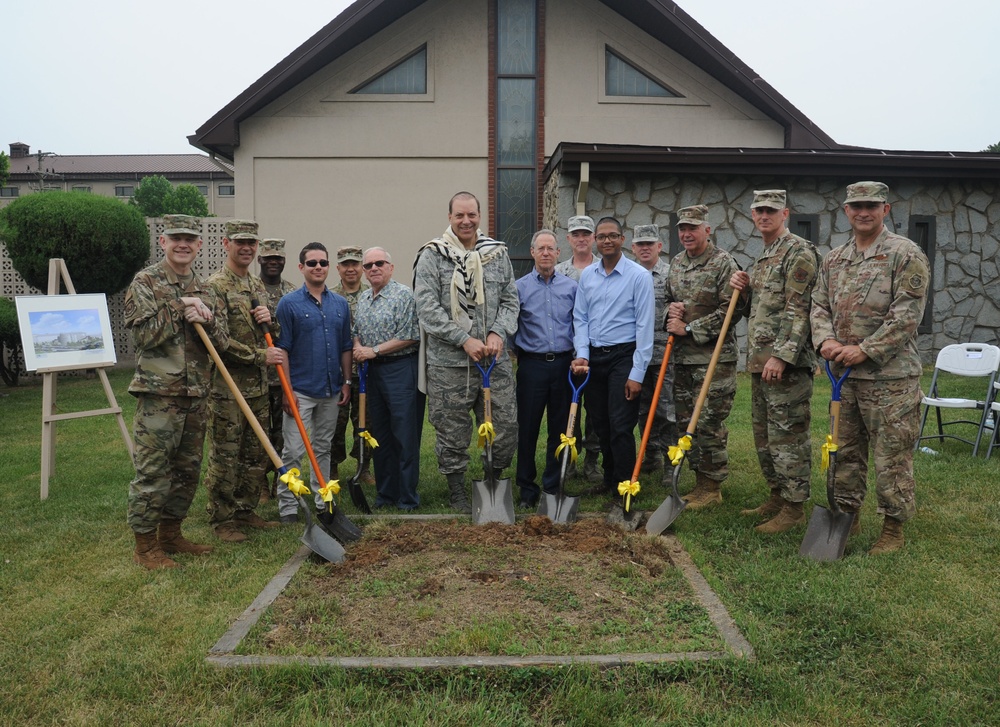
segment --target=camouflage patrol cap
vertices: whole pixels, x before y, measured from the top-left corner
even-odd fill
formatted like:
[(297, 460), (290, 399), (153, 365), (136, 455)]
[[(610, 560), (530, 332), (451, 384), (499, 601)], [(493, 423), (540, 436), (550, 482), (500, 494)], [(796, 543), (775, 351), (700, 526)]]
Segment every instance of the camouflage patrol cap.
[(773, 189), (769, 190), (754, 190), (754, 198), (750, 208), (753, 209), (764, 207), (779, 210), (783, 209), (787, 207), (786, 196), (786, 190), (778, 189)]
[(197, 217), (181, 214), (166, 214), (163, 218), (165, 228), (163, 234), (168, 235), (188, 234), (201, 237), (201, 221)]
[(258, 254), (262, 257), (285, 257), (285, 239), (268, 238), (261, 240)]
[(849, 204), (853, 202), (877, 202), (888, 203), (888, 187), (884, 183), (873, 181), (862, 181), (847, 186), (847, 197), (844, 204)]
[(659, 242), (659, 230), (657, 224), (648, 224), (635, 226), (633, 233), (632, 244), (643, 242)]
[(258, 224), (254, 221), (233, 219), (226, 222), (226, 231), (225, 238), (231, 241), (240, 240), (250, 240), (259, 241)]
[(707, 224), (707, 215), (710, 209), (705, 205), (696, 205), (683, 208), (677, 211), (678, 220), (676, 225), (686, 224), (698, 226)]
[(595, 231), (595, 225), (594, 221), (591, 217), (584, 215), (570, 217), (568, 221), (568, 232), (571, 233), (576, 230), (585, 230), (591, 233)]
[(363, 253), (361, 248), (357, 246), (343, 246), (338, 249), (336, 255), (337, 264), (352, 261), (361, 262), (363, 259)]

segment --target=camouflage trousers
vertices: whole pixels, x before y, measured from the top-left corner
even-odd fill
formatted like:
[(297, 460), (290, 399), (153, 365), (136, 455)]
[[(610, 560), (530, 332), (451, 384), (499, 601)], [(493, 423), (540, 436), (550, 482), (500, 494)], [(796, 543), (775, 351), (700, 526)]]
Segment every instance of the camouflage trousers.
[[(258, 504), (265, 470), (267, 454), (241, 410), (236, 400), (213, 395), (209, 401), (210, 420), (208, 433), (209, 445), (209, 463), (205, 483), (209, 498), (207, 509), (212, 527), (232, 520), (237, 512), (254, 510)], [(270, 429), (269, 394), (247, 398), (247, 403), (265, 432)]]
[[(716, 366), (707, 397), (697, 422), (693, 438), (693, 448), (685, 455), (691, 469), (715, 481), (723, 481), (729, 474), (727, 443), (728, 439), (728, 430), (725, 424), (732, 407), (736, 390), (736, 362), (720, 363)], [(679, 435), (686, 432), (692, 417), (695, 403), (700, 392), (707, 372), (707, 364), (680, 364), (675, 367), (674, 397)]]
[[(474, 434), (470, 410), (475, 412), (477, 430), (483, 419), (483, 393), (481, 376), (477, 367), (444, 367), (429, 365), (427, 369), (427, 399), (429, 420), (436, 432), (435, 450), (441, 471), (444, 475), (467, 471), (469, 459), (470, 434)], [(494, 468), (507, 468), (512, 461), (517, 442), (517, 412), (512, 365), (508, 357), (497, 362), (490, 376), (493, 426), (496, 436), (493, 445)]]
[[(675, 438), (676, 433), (675, 428), (676, 416), (673, 393), (675, 376), (673, 364), (668, 364), (662, 384), (647, 445), (647, 454), (666, 453), (668, 447), (676, 443)], [(644, 379), (640, 397), (639, 420), (639, 429), (644, 431), (659, 373), (660, 363), (648, 367)]]
[(138, 394), (133, 428), (135, 477), (129, 486), (127, 522), (134, 532), (141, 534), (153, 533), (162, 519), (182, 520), (186, 517), (198, 485), (202, 460), (207, 408), (207, 399), (198, 397), (175, 397)]
[(784, 500), (795, 503), (807, 501), (810, 495), (811, 461), (810, 404), (813, 391), (813, 370), (806, 368), (786, 368), (782, 375), (782, 380), (772, 383), (764, 382), (759, 372), (751, 376), (751, 405), (754, 441), (763, 476), (771, 489), (779, 489)]
[[(359, 456), (359, 445), (362, 440), (356, 435), (360, 427), (359, 417), (360, 413), (359, 385), (357, 381), (352, 384), (351, 397), (349, 403), (338, 408), (338, 417), (331, 445), (331, 459), (333, 463), (339, 464), (347, 458), (346, 441), (348, 420), (350, 420), (354, 433), (350, 456), (356, 460)], [(372, 451), (370, 445), (362, 444), (365, 448), (364, 455), (365, 461), (370, 463), (372, 459)]]
[(837, 503), (850, 510), (859, 510), (864, 502), (867, 488), (869, 446), (873, 454), (879, 514), (904, 522), (916, 514), (913, 468), (913, 450), (919, 434), (921, 391), (919, 377), (874, 381), (849, 378), (843, 383), (835, 484)]

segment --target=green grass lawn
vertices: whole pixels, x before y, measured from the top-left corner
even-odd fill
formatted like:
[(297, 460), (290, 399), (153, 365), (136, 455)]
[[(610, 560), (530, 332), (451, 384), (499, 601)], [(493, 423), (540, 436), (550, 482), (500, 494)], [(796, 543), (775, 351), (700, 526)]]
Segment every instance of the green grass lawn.
[[(39, 501), (40, 384), (27, 380), (0, 399), (0, 725), (198, 724), (521, 725), (531, 724), (938, 725), (1000, 724), (1000, 507), (997, 492), (1000, 457), (971, 459), (969, 447), (954, 442), (930, 443), (940, 456), (916, 455), (919, 516), (906, 526), (907, 548), (875, 559), (864, 554), (880, 530), (873, 497), (863, 510), (862, 533), (851, 540), (842, 562), (819, 564), (796, 556), (803, 528), (778, 536), (762, 537), (739, 511), (764, 499), (749, 427), (749, 380), (742, 376), (729, 428), (732, 475), (724, 486), (725, 503), (706, 512), (684, 512), (672, 527), (757, 652), (756, 662), (684, 663), (603, 670), (588, 668), (389, 672), (289, 667), (225, 671), (204, 664), (206, 652), (298, 546), (298, 529), (258, 532), (246, 544), (218, 544), (206, 525), (204, 492), (200, 490), (185, 529), (195, 539), (216, 544), (216, 553), (202, 559), (183, 558), (184, 568), (151, 574), (131, 563), (132, 536), (125, 522), (126, 492), (132, 471), (115, 422), (108, 416), (59, 423), (56, 468), (47, 502)], [(425, 427), (422, 486), (423, 512), (446, 511), (447, 492), (433, 455), (433, 432)], [(64, 376), (58, 385), (61, 411), (106, 406), (99, 381)], [(829, 385), (817, 378), (813, 424), (816, 443), (826, 434)], [(652, 509), (667, 492), (656, 476), (641, 480), (640, 508)], [(125, 391), (130, 373), (112, 372), (112, 382), (130, 423), (133, 400)], [(815, 468), (813, 500), (825, 503), (824, 476)], [(349, 459), (339, 474), (349, 478), (355, 466)], [(597, 498), (584, 498), (584, 509), (598, 509)]]

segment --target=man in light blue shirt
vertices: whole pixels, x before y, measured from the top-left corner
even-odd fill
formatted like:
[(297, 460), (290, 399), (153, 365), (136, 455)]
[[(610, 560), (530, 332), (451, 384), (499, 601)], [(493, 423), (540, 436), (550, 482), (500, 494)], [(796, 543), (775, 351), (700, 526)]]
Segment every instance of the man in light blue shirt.
[(554, 270), (560, 252), (552, 230), (544, 229), (535, 233), (531, 241), (530, 253), (535, 263), (534, 270), (516, 281), (520, 304), (517, 331), (512, 340), (512, 351), (518, 358), (516, 389), (518, 417), (518, 446), (517, 483), (520, 490), (520, 507), (533, 508), (538, 502), (540, 491), (535, 479), (537, 473), (535, 457), (543, 412), (547, 410), (547, 428), (546, 466), (542, 476), (544, 492), (556, 494), (559, 482), (559, 463), (554, 453), (561, 440), (559, 435), (565, 431), (571, 399), (567, 377), (573, 356), (573, 312), (577, 283), (567, 276)]
[(623, 256), (624, 235), (621, 224), (615, 218), (605, 217), (598, 221), (595, 236), (601, 260), (584, 271), (579, 282), (574, 309), (574, 340), (576, 356), (571, 365), (576, 374), (591, 370), (588, 393), (602, 451), (604, 479), (597, 492), (613, 492), (617, 483), (631, 479), (636, 457), (634, 430), (637, 424), (642, 383), (652, 356), (655, 306), (652, 276), (647, 270)]

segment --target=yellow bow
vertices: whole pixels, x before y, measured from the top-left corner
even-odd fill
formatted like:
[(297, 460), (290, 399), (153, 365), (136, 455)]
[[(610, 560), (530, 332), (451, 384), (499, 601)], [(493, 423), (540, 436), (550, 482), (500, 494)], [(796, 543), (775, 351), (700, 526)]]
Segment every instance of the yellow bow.
[(319, 492), (324, 502), (329, 503), (328, 507), (330, 512), (333, 513), (332, 506), (333, 496), (340, 493), (340, 489), (339, 480), (331, 480), (325, 486), (320, 488)]
[(359, 436), (367, 443), (369, 447), (373, 448), (377, 448), (379, 445), (376, 439), (372, 436), (368, 430), (364, 430), (359, 432)]
[(564, 433), (560, 434), (561, 443), (555, 451), (555, 456), (557, 460), (560, 457), (561, 451), (568, 446), (570, 453), (570, 462), (573, 463), (577, 460), (578, 454), (576, 446), (576, 437), (569, 437)]
[(625, 511), (628, 512), (630, 508), (630, 503), (631, 497), (638, 495), (641, 489), (638, 481), (624, 480), (618, 484), (618, 493), (626, 498), (625, 507)]
[(832, 435), (828, 433), (826, 440), (822, 446), (822, 452), (821, 469), (824, 471), (829, 468), (830, 460), (830, 453), (837, 452), (838, 447), (836, 443), (834, 443)]
[(491, 422), (484, 422), (479, 426), (478, 433), (478, 444), (481, 448), (486, 442), (493, 443), (495, 436), (495, 431)]
[(684, 458), (684, 453), (692, 448), (692, 440), (690, 434), (686, 434), (678, 440), (677, 445), (668, 448), (668, 457), (671, 461), (672, 466), (676, 466), (680, 465)]
[(311, 490), (303, 482), (300, 478), (300, 471), (296, 468), (291, 468), (285, 474), (281, 475), (279, 479), (283, 482), (294, 495), (299, 496), (310, 494)]

